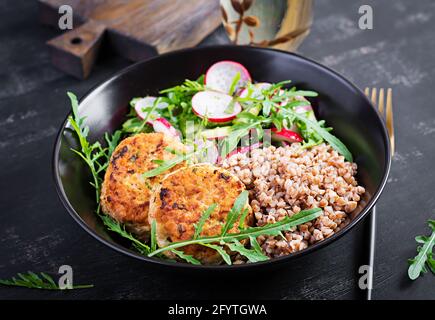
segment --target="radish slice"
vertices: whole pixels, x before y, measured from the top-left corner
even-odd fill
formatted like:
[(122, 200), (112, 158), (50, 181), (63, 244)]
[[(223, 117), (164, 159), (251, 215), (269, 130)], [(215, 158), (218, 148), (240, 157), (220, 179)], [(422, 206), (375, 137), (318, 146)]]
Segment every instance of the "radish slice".
[(303, 138), (296, 132), (289, 130), (283, 128), (281, 131), (278, 131), (276, 127), (271, 129), (272, 133), (272, 140), (282, 142), (284, 141), (290, 143), (299, 142), (303, 142)]
[[(309, 101), (306, 98), (302, 96), (295, 96), (293, 99), (297, 101), (303, 101), (307, 102), (307, 105), (298, 106), (294, 107), (294, 111), (301, 114), (305, 113), (306, 115), (305, 116), (310, 120), (317, 122), (317, 120), (311, 105)], [(290, 129), (290, 131), (294, 131), (297, 132), (298, 130), (296, 124), (293, 124)], [(282, 106), (288, 103), (288, 101), (283, 101), (279, 104)]]
[(212, 141), (208, 140), (197, 139), (195, 142), (197, 151), (196, 156), (196, 161), (199, 163), (207, 163), (216, 164), (218, 161), (219, 156), (219, 152), (217, 147), (215, 143)]
[(289, 143), (285, 141), (281, 141), (282, 148), (283, 147), (285, 147), (291, 145)]
[[(209, 121), (214, 122), (227, 122), (235, 118), (237, 114), (241, 112), (242, 108), (238, 102), (232, 102), (233, 98), (229, 95), (218, 92), (212, 91), (203, 91), (195, 94), (192, 99), (192, 106), (193, 112), (197, 115), (202, 118), (206, 117)], [(231, 102), (233, 104), (231, 107)]]
[(159, 118), (151, 122), (153, 128), (155, 132), (162, 133), (163, 133), (179, 140), (180, 140), (180, 133), (171, 125), (167, 119), (163, 118)]
[[(146, 108), (153, 107), (157, 97), (152, 96), (148, 96), (138, 100), (135, 105), (135, 107), (144, 108)], [(156, 109), (164, 109), (168, 107), (168, 103), (160, 101), (156, 106)]]
[(205, 83), (208, 88), (221, 92), (229, 94), (230, 89), (235, 76), (239, 73), (241, 78), (235, 87), (235, 91), (247, 84), (246, 83), (251, 81), (251, 77), (248, 71), (244, 66), (237, 62), (231, 61), (221, 61), (212, 65), (207, 71), (205, 77)]
[(313, 110), (311, 106), (312, 105), (308, 105), (304, 106), (299, 106), (295, 107), (294, 111), (297, 113), (303, 113), (313, 111)]
[[(134, 107), (137, 114), (139, 118), (143, 120), (147, 118), (150, 120), (153, 120), (159, 117), (159, 116), (158, 112), (154, 110), (150, 116), (148, 116), (149, 111), (145, 110), (153, 107), (157, 97), (148, 96), (140, 99), (135, 103)], [(156, 106), (156, 110), (159, 109), (164, 109), (168, 107), (168, 104), (165, 102), (159, 102)], [(149, 124), (151, 124), (151, 121), (149, 121)]]
[[(263, 145), (262, 142), (258, 142), (249, 146), (241, 147), (237, 148), (229, 153), (225, 158), (227, 159), (236, 154), (240, 153), (242, 154), (250, 152), (255, 149), (257, 149), (261, 147)], [(219, 155), (217, 162), (220, 163), (222, 162), (223, 158), (220, 156)]]
[(150, 111), (145, 111), (142, 107), (138, 107), (138, 106), (136, 103), (135, 109), (137, 116), (142, 120), (148, 119), (147, 122), (147, 124), (152, 124), (151, 121), (159, 117), (159, 113), (154, 110), (151, 114), (152, 115), (148, 116), (149, 112)]
[(317, 123), (317, 120), (311, 105), (310, 103), (305, 97), (301, 96), (295, 96), (294, 100), (295, 99), (297, 101), (306, 101), (307, 103), (307, 105), (295, 107), (295, 112), (298, 113), (307, 113), (307, 118), (313, 121), (316, 121)]
[(234, 150), (227, 155), (227, 159), (228, 158), (236, 154), (240, 153), (242, 154), (247, 153), (255, 149), (257, 149), (261, 147), (262, 146), (262, 142), (258, 142), (251, 145), (243, 147), (240, 147)]

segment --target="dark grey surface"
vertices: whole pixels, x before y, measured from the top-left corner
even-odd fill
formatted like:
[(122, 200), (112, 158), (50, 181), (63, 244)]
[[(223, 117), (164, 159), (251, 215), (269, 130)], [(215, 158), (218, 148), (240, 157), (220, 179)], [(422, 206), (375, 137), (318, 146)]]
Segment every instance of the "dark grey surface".
[[(51, 151), (57, 130), (69, 110), (65, 92), (69, 90), (81, 96), (92, 87), (130, 63), (122, 59), (109, 56), (101, 59), (88, 81), (78, 81), (57, 71), (51, 66), (45, 41), (56, 35), (56, 31), (37, 25), (36, 4), (29, 1), (8, 0), (0, 2), (0, 215), (0, 279), (25, 270), (55, 272), (61, 264), (70, 264), (74, 269), (75, 283), (94, 283), (95, 289), (66, 292), (50, 292), (0, 287), (0, 299), (65, 299), (126, 298), (135, 299), (184, 298), (346, 299), (362, 297), (357, 288), (357, 270), (365, 258), (363, 225), (330, 246), (310, 256), (301, 258), (277, 272), (240, 275), (233, 277), (214, 275), (193, 277), (152, 268), (139, 261), (120, 255), (94, 240), (71, 219), (58, 200), (51, 177)], [(361, 1), (324, 0), (316, 2), (314, 26), (311, 33), (300, 49), (301, 53), (337, 70), (360, 86), (392, 87), (394, 91), (394, 106), (397, 147), (388, 184), (378, 206), (378, 215), (374, 299), (435, 299), (435, 277), (429, 274), (413, 283), (406, 278), (407, 259), (415, 254), (414, 235), (427, 233), (426, 220), (435, 217), (434, 174), (431, 165), (435, 156), (435, 111), (431, 97), (435, 82), (435, 38), (435, 2), (429, 0)], [(373, 31), (361, 31), (357, 26), (359, 5), (373, 4), (375, 18)], [(204, 44), (226, 43), (225, 34), (220, 30), (206, 40)]]

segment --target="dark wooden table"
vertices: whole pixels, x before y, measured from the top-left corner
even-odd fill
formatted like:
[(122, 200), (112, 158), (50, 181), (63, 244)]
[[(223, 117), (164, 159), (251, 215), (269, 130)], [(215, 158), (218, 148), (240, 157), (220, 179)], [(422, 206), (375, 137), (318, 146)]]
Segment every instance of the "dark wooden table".
[[(0, 279), (28, 270), (56, 273), (60, 265), (67, 264), (73, 266), (75, 283), (93, 283), (96, 288), (66, 292), (51, 292), (0, 287), (0, 299), (105, 299), (238, 298), (293, 299), (345, 299), (362, 297), (357, 288), (359, 266), (364, 262), (364, 224), (335, 243), (278, 271), (230, 277), (187, 277), (183, 274), (164, 272), (122, 255), (97, 242), (76, 224), (62, 206), (56, 195), (51, 174), (51, 153), (56, 132), (70, 109), (65, 93), (68, 89), (81, 96), (92, 87), (128, 65), (128, 61), (108, 55), (100, 61), (88, 81), (78, 81), (52, 68), (44, 42), (58, 32), (37, 25), (36, 4), (26, 0), (0, 1), (0, 67)], [(300, 49), (301, 53), (337, 70), (361, 87), (372, 86), (393, 88), (397, 147), (388, 184), (378, 204), (378, 215), (374, 299), (435, 299), (435, 277), (429, 274), (414, 282), (407, 279), (407, 259), (415, 254), (414, 235), (429, 233), (425, 220), (435, 217), (435, 182), (433, 170), (435, 155), (435, 110), (432, 96), (435, 86), (435, 2), (430, 0), (360, 1), (324, 0), (316, 2), (314, 26), (310, 35)], [(374, 7), (374, 31), (363, 31), (358, 28), (358, 7), (367, 3)], [(203, 45), (228, 42), (221, 29), (204, 41)]]

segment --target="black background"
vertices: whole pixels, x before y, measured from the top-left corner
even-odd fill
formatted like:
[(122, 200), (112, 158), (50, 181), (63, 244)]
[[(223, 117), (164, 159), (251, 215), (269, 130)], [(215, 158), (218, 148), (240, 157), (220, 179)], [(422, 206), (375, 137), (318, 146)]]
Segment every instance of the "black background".
[[(0, 299), (204, 299), (208, 298), (315, 299), (345, 299), (362, 297), (357, 288), (357, 271), (364, 258), (364, 224), (330, 246), (272, 273), (267, 271), (251, 274), (195, 276), (157, 269), (113, 251), (93, 239), (72, 220), (57, 198), (51, 175), (51, 154), (56, 132), (70, 109), (65, 93), (68, 89), (80, 96), (92, 87), (129, 64), (126, 60), (107, 54), (100, 59), (89, 80), (79, 81), (51, 67), (48, 50), (44, 43), (59, 32), (38, 25), (36, 3), (26, 0), (2, 0), (0, 6), (0, 278), (6, 278), (27, 270), (56, 273), (60, 265), (67, 264), (74, 268), (74, 283), (92, 283), (96, 288), (66, 292), (54, 292), (0, 287)], [(435, 109), (432, 97), (435, 81), (435, 2), (430, 0), (360, 1), (322, 0), (315, 3), (315, 19), (311, 33), (299, 50), (302, 54), (335, 69), (361, 87), (392, 87), (394, 92), (394, 107), (397, 149), (388, 183), (378, 205), (378, 214), (374, 292), (374, 299), (435, 299), (435, 277), (429, 274), (414, 282), (407, 279), (407, 259), (415, 255), (414, 235), (429, 233), (426, 219), (435, 218), (435, 185), (433, 169), (435, 154)], [(358, 28), (358, 7), (363, 4), (371, 4), (374, 10), (374, 30), (363, 31)], [(228, 43), (224, 31), (218, 30), (200, 45)]]

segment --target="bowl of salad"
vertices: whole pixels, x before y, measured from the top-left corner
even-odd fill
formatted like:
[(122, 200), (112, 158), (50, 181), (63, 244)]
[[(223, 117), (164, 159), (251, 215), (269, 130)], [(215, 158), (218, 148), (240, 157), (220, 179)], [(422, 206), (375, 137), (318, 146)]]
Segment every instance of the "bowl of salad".
[(335, 72), (315, 62), (295, 54), (269, 49), (235, 46), (217, 46), (183, 50), (166, 54), (132, 65), (90, 91), (80, 101), (72, 91), (65, 96), (72, 110), (62, 125), (55, 144), (53, 159), (53, 170), (57, 191), (68, 212), (92, 236), (115, 250), (144, 261), (165, 266), (195, 269), (241, 269), (280, 264), (328, 245), (349, 231), (365, 217), (378, 199), (386, 182), (391, 161), (389, 141), (384, 124), (364, 94), (350, 82)]

